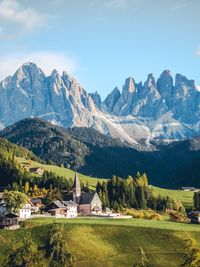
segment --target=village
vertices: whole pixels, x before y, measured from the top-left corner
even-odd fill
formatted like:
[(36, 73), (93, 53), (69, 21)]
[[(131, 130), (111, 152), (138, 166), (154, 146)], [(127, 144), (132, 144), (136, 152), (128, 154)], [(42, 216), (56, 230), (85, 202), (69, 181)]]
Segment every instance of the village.
[[(37, 217), (43, 217), (66, 218), (76, 218), (79, 216), (91, 216), (107, 218), (130, 218), (133, 216), (125, 216), (118, 213), (114, 213), (107, 207), (104, 212), (102, 209), (102, 203), (96, 191), (90, 192), (81, 192), (81, 187), (79, 179), (77, 173), (75, 173), (74, 182), (73, 184), (72, 193), (67, 195), (65, 200), (55, 200), (50, 204), (46, 208), (42, 201), (42, 198), (29, 198), (29, 201), (25, 204), (22, 205), (17, 213), (9, 212), (9, 208), (7, 204), (4, 199), (4, 193), (0, 191), (0, 228), (13, 229), (17, 229), (19, 226), (18, 222), (25, 220)], [(36, 167), (33, 171), (39, 171)], [(40, 173), (42, 172), (40, 167)]]

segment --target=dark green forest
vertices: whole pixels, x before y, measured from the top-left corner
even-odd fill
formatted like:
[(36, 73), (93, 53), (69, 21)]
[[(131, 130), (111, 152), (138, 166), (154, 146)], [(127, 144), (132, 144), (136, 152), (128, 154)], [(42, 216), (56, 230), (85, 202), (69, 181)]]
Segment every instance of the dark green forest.
[(148, 185), (148, 179), (146, 174), (142, 174), (142, 176), (139, 172), (133, 177), (129, 176), (125, 179), (118, 177), (114, 176), (106, 182), (97, 182), (96, 190), (102, 202), (103, 208), (109, 207), (115, 210), (122, 210), (127, 208), (144, 209), (149, 208), (156, 211), (166, 211), (166, 209), (171, 209), (176, 210), (180, 212), (184, 212), (184, 208), (181, 202), (176, 201), (168, 197), (154, 196), (151, 190)]
[(154, 150), (148, 151), (137, 150), (120, 141), (101, 134), (94, 129), (86, 128), (72, 128), (67, 130), (40, 119), (26, 119), (15, 124), (7, 128), (0, 132), (1, 136), (6, 138), (14, 143), (25, 147), (30, 150), (48, 164), (52, 163), (76, 170), (84, 174), (102, 178), (110, 178), (114, 175), (124, 178), (135, 173), (139, 170), (148, 174), (150, 184), (168, 188), (177, 188), (183, 186), (191, 186), (200, 187), (200, 138), (176, 142), (170, 144), (160, 145), (155, 145)]

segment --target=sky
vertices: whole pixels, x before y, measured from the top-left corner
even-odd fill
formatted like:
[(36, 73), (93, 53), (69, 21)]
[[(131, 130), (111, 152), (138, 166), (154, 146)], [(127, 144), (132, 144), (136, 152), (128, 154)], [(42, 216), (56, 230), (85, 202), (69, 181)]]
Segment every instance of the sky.
[(149, 73), (153, 73), (157, 79), (164, 69), (170, 69), (172, 74), (181, 73), (190, 79), (194, 79), (199, 86), (200, 82), (200, 0), (72, 0), (0, 0), (0, 81), (9, 75), (13, 75), (19, 66), (28, 61), (36, 63), (48, 76), (54, 68), (61, 72), (65, 70), (77, 79), (88, 92), (98, 91), (104, 99), (116, 85), (120, 90), (126, 78), (130, 76), (134, 78), (136, 82), (145, 81)]

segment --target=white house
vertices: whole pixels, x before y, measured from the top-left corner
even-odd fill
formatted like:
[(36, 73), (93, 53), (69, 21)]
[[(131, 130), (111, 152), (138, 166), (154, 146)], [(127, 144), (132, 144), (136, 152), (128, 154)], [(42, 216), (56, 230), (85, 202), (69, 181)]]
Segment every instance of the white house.
[(66, 213), (66, 217), (69, 218), (73, 218), (77, 217), (77, 206), (78, 206), (75, 202), (71, 201), (62, 201), (63, 203), (67, 208)]
[(20, 208), (19, 213), (19, 218), (22, 219), (26, 219), (31, 217), (31, 205), (32, 204), (29, 203), (25, 204)]

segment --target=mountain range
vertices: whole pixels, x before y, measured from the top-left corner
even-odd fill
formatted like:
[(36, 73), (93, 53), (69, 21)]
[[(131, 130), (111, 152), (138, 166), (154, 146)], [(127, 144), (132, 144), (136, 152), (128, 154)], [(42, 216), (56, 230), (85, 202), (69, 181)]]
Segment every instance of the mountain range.
[(97, 130), (101, 133), (116, 138), (118, 138), (136, 148), (140, 149), (151, 148), (154, 143), (188, 139), (199, 136), (200, 128), (200, 93), (193, 80), (189, 80), (181, 74), (176, 74), (175, 82), (169, 70), (164, 71), (157, 80), (150, 73), (144, 83), (140, 82), (138, 83), (131, 77), (127, 78), (121, 92), (117, 87), (102, 101), (100, 96), (97, 92), (93, 93), (87, 93), (84, 89), (75, 79), (65, 72), (61, 75), (55, 70), (48, 77), (35, 63), (26, 63), (19, 68), (14, 75), (8, 77), (0, 83), (0, 128), (2, 129), (16, 122), (26, 118), (38, 117), (49, 121), (54, 124), (65, 128), (77, 126), (78, 127), (91, 127)]

